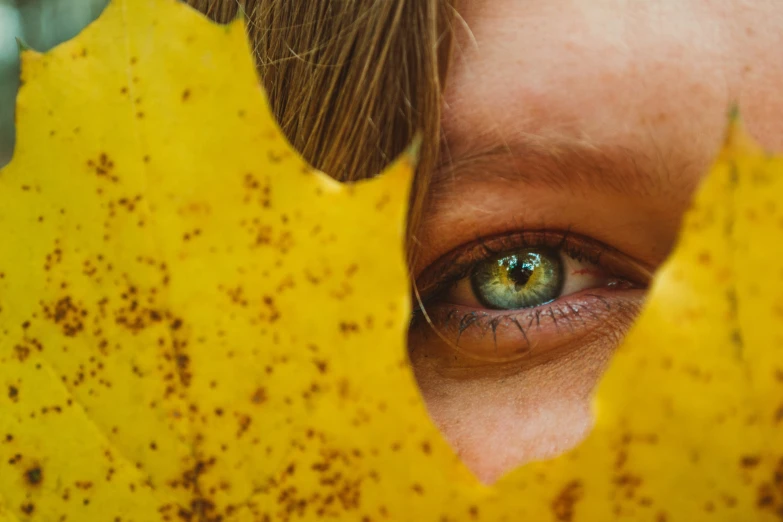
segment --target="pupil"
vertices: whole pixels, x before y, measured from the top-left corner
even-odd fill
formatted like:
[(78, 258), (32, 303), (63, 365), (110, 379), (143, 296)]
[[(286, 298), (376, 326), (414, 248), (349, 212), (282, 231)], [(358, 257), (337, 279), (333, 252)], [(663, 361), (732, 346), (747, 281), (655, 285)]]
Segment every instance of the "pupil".
[(534, 272), (538, 263), (536, 263), (538, 255), (532, 254), (528, 254), (527, 259), (521, 260), (515, 256), (508, 269), (508, 277), (514, 282), (518, 289), (519, 287), (523, 287), (527, 284)]

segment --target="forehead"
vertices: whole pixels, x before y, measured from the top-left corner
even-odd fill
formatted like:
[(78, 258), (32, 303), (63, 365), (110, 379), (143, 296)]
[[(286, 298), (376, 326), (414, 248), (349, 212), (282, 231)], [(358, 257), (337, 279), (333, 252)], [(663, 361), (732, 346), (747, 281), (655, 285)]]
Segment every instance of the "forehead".
[(707, 0), (466, 0), (458, 11), (464, 22), (457, 26), (457, 45), (444, 96), (442, 161), (435, 173), (416, 239), (425, 247), (414, 269), (419, 270), (438, 256), (476, 238), (505, 233), (514, 228), (570, 230), (593, 238), (654, 266), (667, 255), (692, 191), (721, 144), (728, 108), (737, 103), (749, 131), (766, 147), (783, 151), (783, 10), (781, 1)]
[(466, 24), (458, 28), (457, 49), (447, 85), (444, 127), (451, 154), (456, 156), (479, 140), (513, 141), (520, 133), (559, 138), (568, 137), (636, 151), (642, 156), (665, 156), (675, 169), (682, 164), (706, 165), (721, 140), (726, 109), (737, 100), (752, 133), (770, 148), (783, 149), (783, 93), (777, 88), (783, 80), (783, 2), (757, 2), (685, 0), (662, 0), (653, 2), (550, 0), (470, 0), (459, 10)]

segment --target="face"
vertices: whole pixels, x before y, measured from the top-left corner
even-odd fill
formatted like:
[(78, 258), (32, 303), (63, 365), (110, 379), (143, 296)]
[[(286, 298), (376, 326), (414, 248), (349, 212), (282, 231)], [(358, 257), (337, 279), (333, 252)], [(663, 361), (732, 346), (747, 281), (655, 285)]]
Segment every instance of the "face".
[(783, 1), (659, 0), (652, 2), (549, 0), (468, 0), (461, 5), (457, 47), (444, 99), (444, 141), (441, 164), (435, 173), (417, 240), (423, 247), (414, 269), (423, 304), (410, 328), (410, 357), (430, 413), (459, 454), (482, 480), (489, 482), (522, 463), (555, 455), (577, 444), (591, 427), (590, 395), (605, 366), (639, 310), (651, 275), (673, 246), (680, 219), (697, 184), (720, 145), (729, 107), (736, 102), (750, 132), (767, 148), (783, 149)]

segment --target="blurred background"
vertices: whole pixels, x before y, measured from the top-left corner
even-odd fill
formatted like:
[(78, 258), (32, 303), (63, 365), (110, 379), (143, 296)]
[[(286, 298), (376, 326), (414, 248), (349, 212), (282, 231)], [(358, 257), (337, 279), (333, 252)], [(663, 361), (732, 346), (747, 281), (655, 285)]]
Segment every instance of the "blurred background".
[(14, 137), (14, 102), (18, 87), (19, 67), (17, 38), (26, 45), (36, 50), (44, 51), (74, 36), (100, 14), (109, 0), (0, 0), (0, 167), (6, 164), (12, 156)]

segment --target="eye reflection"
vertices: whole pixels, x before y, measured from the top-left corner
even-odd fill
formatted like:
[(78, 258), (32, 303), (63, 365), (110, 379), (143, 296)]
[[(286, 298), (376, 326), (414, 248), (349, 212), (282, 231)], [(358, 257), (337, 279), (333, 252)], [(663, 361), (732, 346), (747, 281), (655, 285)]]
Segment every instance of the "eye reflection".
[(558, 254), (547, 249), (526, 249), (477, 264), (471, 278), (472, 288), (478, 300), (487, 307), (493, 309), (518, 309), (542, 305), (558, 297), (563, 285), (563, 267)]

